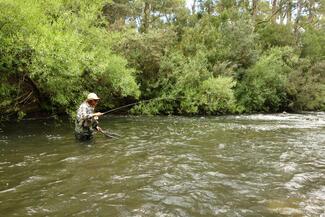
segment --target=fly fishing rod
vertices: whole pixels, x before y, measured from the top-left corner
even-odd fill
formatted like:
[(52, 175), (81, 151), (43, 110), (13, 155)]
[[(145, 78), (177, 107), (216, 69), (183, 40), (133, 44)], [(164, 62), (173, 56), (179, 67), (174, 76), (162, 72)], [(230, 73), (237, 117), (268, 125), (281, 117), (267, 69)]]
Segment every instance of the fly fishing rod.
[(105, 115), (112, 112), (125, 108), (135, 105), (141, 102), (135, 102), (137, 103), (133, 103), (118, 107), (119, 108), (112, 109), (102, 113), (104, 114), (102, 115)]
[[(135, 105), (145, 102), (147, 102), (160, 99), (167, 99), (169, 98), (165, 98), (161, 97), (162, 98), (156, 98), (145, 100), (144, 100), (138, 102), (132, 103), (122, 106), (112, 109), (102, 113), (102, 115), (105, 115), (112, 112), (125, 108)], [(107, 137), (110, 138), (114, 138), (116, 139), (121, 137), (121, 135), (114, 133), (111, 132), (109, 133), (102, 130), (100, 130), (98, 131)]]
[[(118, 107), (114, 109), (109, 110), (105, 112), (103, 112), (103, 115), (105, 115), (114, 111), (119, 110), (123, 108), (125, 108), (135, 105), (145, 102), (149, 102), (155, 100), (168, 99), (172, 99), (173, 98), (163, 97), (160, 97), (156, 98), (144, 100), (137, 102), (133, 103)], [(176, 97), (176, 98), (173, 99), (175, 99), (181, 99), (185, 97)]]
[(138, 102), (132, 103), (122, 106), (118, 107), (114, 109), (109, 110), (105, 112), (103, 112), (103, 115), (105, 115), (112, 112), (125, 108), (135, 105), (145, 102), (152, 101), (152, 100), (156, 100), (159, 98), (155, 98), (153, 99), (143, 100)]
[(179, 97), (174, 98), (170, 97), (171, 98), (165, 97), (159, 97), (151, 99), (140, 100), (142, 101), (132, 103), (118, 107), (114, 109), (109, 110), (105, 112), (101, 112), (104, 114), (102, 115), (105, 115), (112, 112), (119, 110), (123, 108), (125, 108), (135, 105), (146, 102), (149, 102), (155, 100), (170, 99), (182, 99), (187, 97), (183, 97), (181, 96)]
[[(148, 100), (145, 100), (138, 102), (133, 103), (118, 107), (114, 109), (112, 109), (102, 113), (104, 115), (105, 115), (112, 112), (125, 108), (141, 103), (147, 101), (154, 100), (152, 99)], [(106, 132), (101, 129), (99, 130), (97, 130), (105, 136), (112, 139), (117, 139), (121, 137), (122, 137), (122, 136), (116, 133), (110, 132)]]

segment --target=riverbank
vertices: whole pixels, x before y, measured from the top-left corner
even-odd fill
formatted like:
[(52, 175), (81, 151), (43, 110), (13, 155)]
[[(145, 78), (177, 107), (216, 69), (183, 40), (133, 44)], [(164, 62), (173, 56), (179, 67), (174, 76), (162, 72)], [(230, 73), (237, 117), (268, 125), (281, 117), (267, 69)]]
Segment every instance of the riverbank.
[[(118, 112), (114, 112), (114, 114), (110, 114), (110, 116), (125, 116), (129, 115), (136, 116), (160, 116), (158, 117), (164, 116), (169, 117), (167, 116), (190, 117), (215, 117), (226, 116), (247, 115), (275, 115), (284, 114), (282, 115), (289, 114), (298, 114), (302, 115), (307, 114), (321, 114), (325, 113), (324, 111), (309, 111), (291, 112), (287, 112), (285, 111), (277, 113), (251, 113), (233, 114), (205, 115), (198, 115), (200, 114), (192, 115), (172, 115), (174, 114), (166, 115), (144, 115), (130, 114), (129, 111), (120, 111)], [(3, 120), (2, 123), (9, 122), (15, 122), (33, 120), (47, 120), (51, 119), (56, 120), (61, 120), (63, 119), (68, 120), (72, 120), (74, 119), (70, 116), (66, 114), (52, 114), (48, 112), (34, 112), (32, 113), (27, 114), (22, 118), (15, 118), (13, 117), (7, 120)]]

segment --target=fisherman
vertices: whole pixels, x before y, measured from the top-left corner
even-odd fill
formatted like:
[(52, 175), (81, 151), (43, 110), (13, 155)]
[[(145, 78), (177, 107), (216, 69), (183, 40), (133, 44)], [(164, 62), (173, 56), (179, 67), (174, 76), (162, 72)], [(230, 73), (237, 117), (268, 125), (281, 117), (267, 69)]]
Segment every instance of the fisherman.
[(75, 123), (75, 134), (76, 138), (82, 141), (84, 141), (92, 139), (92, 135), (95, 130), (98, 131), (102, 131), (102, 130), (98, 125), (98, 117), (104, 114), (100, 112), (94, 112), (94, 110), (100, 98), (94, 93), (89, 93), (86, 100), (81, 104), (77, 112), (77, 115)]

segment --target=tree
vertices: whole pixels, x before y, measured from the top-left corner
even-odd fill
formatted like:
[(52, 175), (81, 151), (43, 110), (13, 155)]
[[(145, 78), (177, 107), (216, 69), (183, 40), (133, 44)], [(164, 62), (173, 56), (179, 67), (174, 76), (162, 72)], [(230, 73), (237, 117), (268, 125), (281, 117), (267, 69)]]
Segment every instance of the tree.
[(292, 72), (292, 65), (297, 59), (292, 49), (288, 47), (282, 48), (273, 48), (263, 55), (258, 62), (247, 71), (244, 78), (238, 86), (236, 91), (238, 99), (247, 112), (255, 112), (259, 111), (268, 112), (278, 112), (284, 110), (288, 106), (286, 88), (288, 75)]
[(288, 0), (286, 9), (287, 19), (287, 24), (290, 24), (292, 20), (292, 7), (293, 9), (292, 4), (292, 0)]
[[(18, 111), (24, 111), (28, 107), (27, 103), (39, 102), (38, 107), (34, 109), (52, 112), (73, 113), (76, 105), (82, 101), (84, 92), (96, 90), (99, 95), (103, 95), (103, 106), (109, 107), (113, 104), (107, 92), (113, 95), (137, 97), (139, 94), (137, 85), (134, 76), (134, 70), (127, 67), (127, 62), (122, 57), (111, 52), (110, 36), (98, 23), (105, 22), (100, 17), (103, 2), (93, 3), (79, 1), (77, 6), (74, 1), (53, 2), (35, 1), (27, 2), (22, 0), (13, 2), (8, 0), (1, 0), (1, 11), (0, 22), (5, 24), (0, 30), (1, 38), (0, 49), (3, 54), (1, 58), (1, 74), (4, 74), (4, 88), (11, 91), (6, 91), (4, 95), (6, 102), (0, 106), (7, 113), (14, 113)], [(15, 109), (7, 110), (7, 106)]]
[(276, 21), (276, 17), (278, 16), (275, 16), (277, 12), (277, 0), (272, 0), (272, 21), (275, 22)]
[(258, 0), (252, 0), (252, 13), (253, 19), (255, 19), (257, 15), (258, 9)]
[(299, 65), (296, 70), (291, 73), (288, 78), (288, 82), (286, 87), (288, 95), (289, 103), (288, 107), (293, 111), (310, 110), (325, 110), (325, 61), (321, 61), (313, 64), (307, 59), (301, 59)]

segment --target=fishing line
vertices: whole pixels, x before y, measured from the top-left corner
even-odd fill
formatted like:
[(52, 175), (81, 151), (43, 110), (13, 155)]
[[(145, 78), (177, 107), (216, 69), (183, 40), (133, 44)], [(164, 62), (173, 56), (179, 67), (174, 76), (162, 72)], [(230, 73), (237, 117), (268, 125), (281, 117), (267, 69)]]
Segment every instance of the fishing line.
[(143, 100), (143, 101), (131, 103), (123, 106), (118, 107), (114, 109), (109, 110), (105, 112), (103, 112), (103, 115), (105, 115), (114, 111), (121, 110), (119, 109), (125, 108), (138, 104), (142, 102), (148, 101), (150, 100)]
[[(172, 99), (174, 98), (162, 97), (160, 98), (156, 98), (145, 100), (144, 100), (137, 102), (133, 103), (118, 107), (114, 109), (109, 110), (105, 112), (103, 112), (103, 115), (105, 115), (114, 111), (119, 110), (123, 108), (125, 108), (135, 105), (145, 102), (153, 101), (154, 100), (168, 99)], [(174, 99), (185, 98), (183, 97), (177, 97)]]

